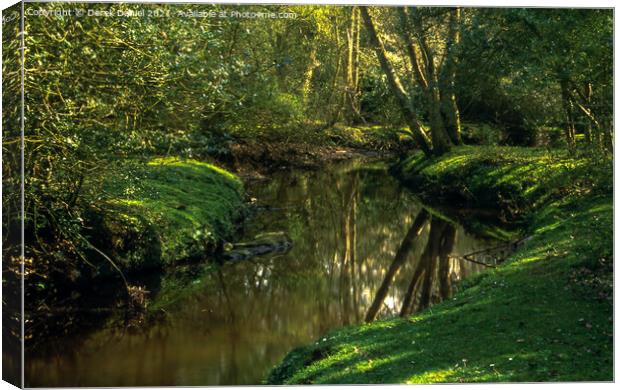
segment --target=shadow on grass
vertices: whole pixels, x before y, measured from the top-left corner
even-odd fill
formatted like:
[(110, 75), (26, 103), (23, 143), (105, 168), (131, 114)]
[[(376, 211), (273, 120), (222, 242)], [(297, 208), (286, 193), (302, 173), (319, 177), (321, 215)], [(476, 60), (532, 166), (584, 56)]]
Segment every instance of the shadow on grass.
[[(599, 255), (599, 250), (591, 253), (583, 250), (583, 240), (601, 241), (597, 248), (611, 246), (611, 236), (591, 229), (593, 219), (611, 229), (611, 200), (607, 198), (582, 200), (579, 207), (569, 207), (571, 200), (559, 204), (534, 222), (535, 236), (502, 267), (487, 271), (465, 282), (462, 291), (451, 300), (443, 302), (413, 317), (392, 319), (334, 331), (313, 345), (295, 350), (271, 374), (268, 383), (412, 383), (492, 381), (503, 382), (574, 381), (611, 381), (613, 377), (613, 339), (612, 304), (610, 300), (600, 299), (591, 291), (575, 288), (574, 271)], [(317, 349), (325, 352), (317, 355)]]

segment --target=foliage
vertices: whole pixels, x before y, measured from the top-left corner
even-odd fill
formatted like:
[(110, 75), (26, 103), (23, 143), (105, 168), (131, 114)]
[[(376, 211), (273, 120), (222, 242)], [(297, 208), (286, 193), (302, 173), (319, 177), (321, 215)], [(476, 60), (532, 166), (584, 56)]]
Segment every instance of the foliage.
[(503, 143), (502, 132), (501, 130), (488, 123), (475, 123), (467, 122), (462, 124), (462, 135), (464, 143), (474, 145), (498, 145)]
[[(567, 79), (580, 88), (588, 84), (594, 86), (589, 108), (596, 111), (601, 118), (610, 114), (611, 102), (608, 98), (612, 84), (611, 61), (612, 45), (610, 39), (611, 25), (609, 21), (612, 16), (609, 10), (563, 9), (552, 9), (540, 10), (521, 8), (468, 10), (467, 24), (463, 31), (463, 43), (457, 75), (457, 95), (465, 116), (474, 120), (494, 122), (505, 128), (509, 143), (527, 145), (536, 143), (535, 133), (538, 128), (547, 126), (561, 127), (566, 123), (560, 85), (562, 80)], [(580, 132), (585, 131), (591, 120), (580, 114), (578, 118)]]
[(387, 126), (351, 126), (337, 125), (327, 130), (327, 136), (337, 144), (342, 145), (381, 151), (388, 150), (397, 150), (402, 149), (406, 150), (410, 145), (408, 141), (410, 141), (410, 132), (406, 127), (402, 128)]
[[(239, 140), (333, 144), (334, 137), (325, 136), (336, 123), (354, 127), (365, 121), (368, 125), (401, 128), (405, 122), (375, 57), (367, 30), (360, 28), (356, 8), (311, 6), (285, 8), (298, 14), (295, 20), (276, 19), (268, 22), (258, 19), (160, 17), (142, 18), (45, 16), (26, 18), (25, 84), (26, 134), (26, 226), (30, 232), (41, 228), (40, 223), (59, 239), (73, 240), (75, 225), (89, 204), (97, 201), (103, 184), (99, 170), (124, 172), (129, 161), (156, 155), (172, 155), (193, 158), (231, 160), (231, 145)], [(469, 9), (459, 23), (462, 41), (454, 47), (456, 96), (465, 117), (498, 124), (505, 134), (486, 126), (469, 140), (478, 143), (532, 143), (537, 127), (561, 127), (563, 108), (558, 83), (562, 75), (576, 85), (593, 85), (589, 106), (603, 131), (608, 131), (611, 112), (611, 13), (606, 10), (578, 10)], [(420, 118), (429, 120), (424, 89), (413, 82), (396, 8), (372, 8), (389, 58), (406, 83), (405, 88)], [(436, 59), (448, 54), (447, 11), (424, 7), (410, 16), (414, 27), (421, 28)], [(87, 4), (82, 7), (97, 11), (145, 9), (163, 14), (187, 11), (187, 5)], [(411, 146), (410, 137), (391, 137), (362, 145), (377, 149), (402, 141), (404, 149)], [(194, 11), (230, 11), (230, 5), (192, 5)], [(282, 11), (282, 6), (256, 6), (256, 10)], [(78, 4), (53, 3), (55, 8), (75, 8)], [(347, 101), (358, 108), (358, 114), (351, 113)], [(521, 44), (524, 33), (531, 37), (526, 45)], [(19, 161), (12, 161), (6, 169), (15, 168)], [(356, 144), (345, 137), (341, 144)], [(590, 126), (580, 125), (579, 134)]]
[[(299, 349), (273, 374), (273, 381), (419, 381), (571, 379), (609, 379), (608, 365), (591, 363), (608, 359), (608, 321), (611, 260), (610, 207), (613, 130), (613, 9), (429, 8), (252, 5), (252, 11), (295, 12), (292, 19), (180, 17), (189, 12), (229, 12), (237, 6), (200, 4), (52, 3), (50, 8), (154, 12), (154, 17), (75, 17), (63, 15), (25, 16), (25, 30), (21, 35), (15, 18), (3, 24), (3, 245), (5, 286), (17, 286), (18, 262), (26, 263), (28, 313), (43, 307), (44, 292), (61, 302), (55, 280), (74, 282), (101, 273), (135, 271), (175, 264), (213, 251), (234, 230), (243, 208), (243, 186), (236, 176), (218, 167), (258, 162), (267, 165), (269, 147), (282, 160), (319, 160), (329, 153), (345, 155), (347, 148), (406, 153), (429, 144), (437, 156), (427, 159), (418, 152), (402, 163), (394, 172), (428, 198), (499, 210), (507, 220), (522, 222), (534, 239), (512, 257), (511, 264), (478, 278), (456, 299), (411, 320), (396, 320), (335, 332), (324, 345)], [(163, 286), (162, 307), (177, 301), (176, 287), (190, 279), (184, 275)], [(25, 259), (21, 255), (21, 168), (24, 172), (24, 213)], [(465, 328), (478, 342), (452, 336)], [(25, 40), (23, 65), (20, 61), (18, 35)], [(24, 102), (20, 101), (20, 67), (24, 73)], [(38, 3), (24, 3), (26, 11), (39, 8)], [(425, 349), (432, 346), (440, 353), (431, 356)], [(379, 197), (381, 188), (365, 189)], [(531, 302), (536, 293), (549, 298)], [(494, 342), (498, 329), (506, 338)], [(460, 146), (461, 140), (483, 147)], [(594, 351), (595, 359), (579, 358)], [(595, 348), (585, 349), (589, 336)], [(482, 349), (495, 342), (498, 350)], [(601, 302), (583, 298), (595, 294)], [(402, 344), (403, 337), (418, 344)], [(459, 350), (472, 356), (457, 356)]]
[(2, 119), (2, 290), (3, 363), (3, 380), (17, 385), (21, 384), (22, 363), (20, 352), (20, 342), (22, 338), (22, 328), (21, 265), (22, 261), (21, 232), (21, 183), (20, 160), (22, 115), (21, 92), (21, 66), (19, 33), (20, 27), (19, 8), (22, 4), (17, 4), (2, 11), (2, 100), (3, 104)]

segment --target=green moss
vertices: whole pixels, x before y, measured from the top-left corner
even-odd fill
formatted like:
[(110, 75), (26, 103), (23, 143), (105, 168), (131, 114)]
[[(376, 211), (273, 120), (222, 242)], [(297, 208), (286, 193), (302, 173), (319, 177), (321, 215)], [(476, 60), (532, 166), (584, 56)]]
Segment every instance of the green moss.
[(417, 153), (400, 163), (393, 171), (397, 176), (412, 187), (425, 200), (446, 200), (459, 202), (463, 205), (479, 208), (495, 208), (504, 212), (511, 219), (528, 213), (554, 199), (559, 199), (571, 192), (597, 192), (602, 193), (611, 189), (611, 159), (602, 159), (594, 163), (586, 156), (580, 157), (570, 156), (565, 150), (549, 150), (540, 148), (463, 146), (454, 149), (447, 154), (437, 158), (427, 159), (421, 153)]
[(173, 158), (157, 158), (132, 171), (132, 179), (110, 178), (108, 186), (109, 198), (103, 223), (103, 228), (109, 238), (114, 254), (114, 259), (130, 270), (173, 263), (179, 260), (204, 256), (233, 231), (235, 222), (241, 215), (243, 196), (243, 185), (233, 174), (213, 165), (192, 160), (181, 160)]
[[(385, 383), (563, 381), (613, 381), (613, 327), (612, 284), (613, 212), (611, 191), (606, 180), (611, 180), (611, 170), (598, 172), (599, 167), (590, 165), (585, 172), (586, 162), (578, 160), (573, 163), (562, 155), (549, 157), (544, 151), (507, 148), (478, 149), (465, 146), (440, 159), (426, 160), (416, 155), (400, 167), (406, 171), (424, 175), (424, 180), (444, 183), (447, 174), (454, 181), (459, 170), (470, 174), (456, 182), (476, 189), (473, 183), (485, 183), (496, 190), (502, 181), (519, 190), (514, 195), (518, 201), (530, 201), (526, 230), (531, 237), (500, 267), (487, 270), (463, 282), (454, 297), (412, 317), (391, 319), (331, 331), (314, 344), (293, 350), (271, 373), (266, 382), (273, 384), (318, 383)], [(560, 184), (559, 188), (545, 188), (549, 183)], [(526, 171), (534, 177), (523, 177)]]

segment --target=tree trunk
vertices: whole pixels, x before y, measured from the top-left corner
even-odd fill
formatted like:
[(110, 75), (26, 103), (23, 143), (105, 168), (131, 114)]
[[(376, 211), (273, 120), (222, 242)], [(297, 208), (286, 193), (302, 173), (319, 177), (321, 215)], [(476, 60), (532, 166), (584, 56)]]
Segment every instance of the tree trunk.
[[(588, 123), (584, 128), (584, 137), (588, 145), (592, 145), (592, 125), (589, 121)], [(587, 106), (590, 106), (591, 102), (592, 94), (593, 90), (592, 89), (592, 84), (588, 82), (587, 84), (586, 82), (584, 87), (585, 93), (585, 97)]]
[(347, 70), (345, 73), (344, 93), (345, 103), (345, 119), (349, 124), (353, 124), (357, 122), (364, 122), (360, 112), (358, 95), (359, 95), (358, 85), (359, 71), (359, 28), (360, 30), (358, 10), (356, 6), (351, 9), (350, 26), (347, 32)]
[(456, 53), (460, 40), (461, 11), (458, 7), (450, 10), (449, 24), (448, 29), (448, 37), (446, 45), (446, 55), (444, 68), (442, 74), (442, 81), (441, 85), (442, 111), (444, 115), (446, 131), (452, 142), (457, 145), (462, 144), (461, 133), (460, 115), (456, 99), (454, 86), (456, 75)]
[(354, 69), (353, 76), (353, 85), (355, 86), (356, 92), (359, 88), (359, 78), (360, 70), (359, 72), (360, 50), (360, 33), (361, 29), (359, 8), (355, 7), (353, 12), (355, 16), (354, 33), (353, 40), (353, 65)]
[(390, 89), (396, 98), (402, 113), (406, 121), (412, 132), (414, 138), (424, 153), (428, 156), (432, 155), (430, 143), (427, 136), (423, 131), (418, 118), (411, 104), (410, 99), (406, 93), (400, 81), (387, 57), (384, 46), (378, 35), (375, 27), (367, 7), (360, 7), (360, 12), (369, 36), (370, 41), (375, 51), (383, 71), (386, 76)]
[(604, 147), (606, 151), (613, 153), (614, 148), (613, 143), (613, 133), (612, 129), (613, 123), (612, 121), (608, 121), (606, 124), (604, 121)]
[[(441, 113), (441, 93), (438, 77), (438, 71), (435, 62), (435, 56), (433, 50), (427, 41), (422, 23), (420, 19), (416, 18), (413, 21), (415, 32), (423, 58), (426, 71), (426, 77), (428, 84), (427, 101), (428, 99), (428, 110), (430, 118), (431, 136), (433, 147), (433, 154), (437, 155), (441, 155), (450, 150), (451, 142), (446, 130)], [(400, 8), (405, 16), (405, 23), (407, 31), (411, 31), (406, 7)], [(411, 34), (407, 32), (403, 38), (408, 46), (411, 45)]]
[(340, 34), (338, 25), (334, 25), (336, 40), (336, 46), (337, 50), (336, 57), (337, 58), (335, 71), (333, 76), (332, 83), (327, 101), (327, 107), (335, 107), (334, 109), (330, 109), (330, 112), (326, 121), (325, 128), (332, 127), (337, 122), (341, 112), (342, 107), (339, 101), (340, 95), (335, 92), (338, 91), (338, 83), (342, 66), (342, 58), (340, 40)]
[(416, 36), (419, 43), (419, 47), (422, 54), (419, 59), (411, 37), (413, 33), (408, 12), (406, 7), (400, 7), (398, 10), (401, 27), (401, 38), (404, 41), (410, 61), (418, 82), (422, 88), (425, 94), (427, 102), (431, 129), (432, 151), (434, 155), (440, 155), (448, 151), (451, 146), (451, 141), (444, 126), (444, 122), (442, 117), (441, 96), (432, 52), (424, 37), (421, 25), (416, 24)]
[(565, 113), (565, 124), (564, 128), (566, 141), (569, 149), (573, 149), (575, 145), (575, 139), (574, 135), (575, 131), (574, 123), (573, 108), (568, 87), (568, 82), (564, 80), (560, 82), (561, 86), (562, 100), (563, 106)]
[(449, 151), (451, 146), (449, 137), (446, 131), (441, 113), (441, 97), (439, 89), (435, 81), (431, 82), (429, 97), (431, 98), (429, 104), (431, 136), (433, 147), (433, 154), (437, 155), (441, 155)]
[(445, 120), (445, 129), (452, 143), (456, 145), (462, 144), (461, 129), (460, 114), (454, 93), (446, 93), (442, 95), (442, 110)]
[(313, 78), (315, 69), (318, 67), (318, 62), (316, 56), (317, 52), (316, 45), (312, 45), (309, 57), (309, 64), (305, 72), (304, 77), (304, 81), (302, 87), (302, 91), (303, 101), (306, 107), (309, 107), (309, 100), (312, 83)]

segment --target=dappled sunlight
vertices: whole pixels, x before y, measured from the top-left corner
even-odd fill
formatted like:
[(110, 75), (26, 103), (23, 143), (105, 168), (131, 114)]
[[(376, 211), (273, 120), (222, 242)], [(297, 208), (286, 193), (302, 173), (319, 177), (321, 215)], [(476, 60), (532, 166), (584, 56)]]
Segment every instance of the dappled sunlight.
[[(161, 244), (161, 259), (149, 259), (153, 262), (162, 264), (176, 261), (184, 257), (203, 256), (210, 250), (204, 245), (213, 245), (215, 241), (232, 232), (234, 222), (240, 214), (242, 184), (234, 175), (212, 165), (190, 160), (182, 160), (174, 158), (158, 158), (152, 160), (138, 172), (146, 178), (129, 191), (113, 182), (114, 178), (109, 178), (111, 195), (108, 204), (120, 211), (119, 215), (126, 226), (114, 226), (118, 222), (113, 218), (106, 218), (106, 226), (113, 231), (125, 232), (129, 229), (148, 238), (131, 244), (134, 248), (128, 253), (120, 252), (114, 255), (120, 259), (133, 257), (132, 252), (149, 250), (148, 246), (154, 241)], [(144, 230), (147, 225), (154, 223), (155, 229)]]
[[(530, 220), (527, 235), (500, 267), (485, 270), (463, 281), (455, 296), (405, 319), (375, 322), (353, 329), (346, 329), (326, 334), (322, 348), (332, 351), (328, 359), (316, 358), (306, 367), (296, 365), (300, 356), (293, 352), (285, 361), (292, 373), (289, 383), (404, 383), (502, 381), (530, 381), (609, 380), (611, 363), (611, 305), (604, 290), (610, 286), (600, 273), (595, 277), (591, 267), (605, 267), (595, 262), (599, 257), (607, 265), (611, 244), (611, 219), (613, 207), (607, 194), (584, 199), (572, 195), (552, 201), (557, 183), (572, 187), (571, 177), (583, 162), (565, 164), (546, 157), (544, 151), (519, 148), (497, 148), (489, 153), (505, 153), (500, 160), (520, 162), (506, 165), (498, 160), (497, 165), (484, 163), (473, 178), (461, 173), (456, 183), (484, 181), (484, 187), (470, 187), (478, 195), (501, 182), (514, 188), (513, 196), (526, 204), (526, 196), (533, 196), (530, 208), (539, 207)], [(480, 149), (472, 156), (467, 154), (470, 148), (464, 146), (439, 160), (411, 158), (415, 167), (405, 166), (405, 176), (412, 172), (436, 186), (443, 178), (456, 179), (451, 164), (441, 165), (443, 159), (449, 161), (462, 152), (461, 160), (487, 159), (488, 155)], [(431, 242), (432, 227), (423, 241)], [(278, 378), (278, 370), (272, 374)]]

